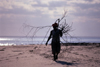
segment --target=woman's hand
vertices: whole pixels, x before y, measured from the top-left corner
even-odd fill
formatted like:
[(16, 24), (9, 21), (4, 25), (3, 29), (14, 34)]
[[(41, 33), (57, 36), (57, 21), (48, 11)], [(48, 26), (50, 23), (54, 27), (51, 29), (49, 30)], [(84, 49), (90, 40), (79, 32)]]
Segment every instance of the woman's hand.
[(45, 45), (47, 46), (48, 42), (47, 41)]

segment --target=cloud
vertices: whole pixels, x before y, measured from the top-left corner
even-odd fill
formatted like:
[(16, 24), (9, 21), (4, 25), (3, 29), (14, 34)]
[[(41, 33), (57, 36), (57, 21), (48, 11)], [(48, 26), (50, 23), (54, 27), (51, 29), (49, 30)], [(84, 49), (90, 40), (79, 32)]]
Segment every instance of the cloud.
[(55, 7), (53, 8), (58, 7), (62, 7), (67, 6), (66, 2), (64, 1), (53, 1), (49, 2), (49, 7)]
[(19, 8), (15, 7), (12, 9), (2, 9), (0, 12), (1, 16), (3, 14), (7, 14), (11, 15), (9, 14), (22, 15), (32, 15), (37, 16), (42, 14), (41, 11), (37, 10), (33, 11), (29, 11), (23, 8)]
[[(99, 28), (98, 24), (100, 23), (99, 17), (100, 19), (100, 0), (0, 0), (0, 25), (2, 25), (2, 29), (6, 29), (2, 35), (7, 31), (8, 32), (14, 31), (13, 32), (13, 36), (16, 28), (16, 31), (17, 29), (16, 35), (18, 34), (19, 36), (19, 33), (17, 33), (20, 26), (24, 23), (26, 23), (30, 25), (36, 26), (40, 26), (51, 25), (57, 18), (61, 18), (63, 13), (64, 9), (67, 9), (68, 11), (68, 16), (66, 18), (68, 23), (69, 22), (74, 22), (75, 26), (73, 27), (77, 29), (76, 31), (77, 35), (85, 35), (87, 34), (89, 29), (92, 28), (91, 33), (93, 29), (94, 30), (96, 31), (94, 32), (98, 32), (95, 30)], [(91, 27), (90, 28), (86, 27), (84, 30), (84, 26), (88, 25), (86, 24), (89, 24), (92, 26), (95, 25), (96, 28), (95, 29)], [(86, 28), (88, 28), (88, 30), (86, 30), (86, 33), (84, 33)], [(84, 25), (81, 27), (79, 26)], [(90, 24), (93, 23), (92, 24), (92, 25)], [(7, 35), (6, 33), (5, 35)], [(94, 33), (93, 35), (95, 35)], [(9, 34), (10, 36), (10, 33)]]
[(86, 23), (90, 21), (92, 22), (96, 21), (94, 22), (100, 22), (99, 17), (100, 19), (100, 7), (99, 9), (100, 3), (99, 4), (98, 0), (85, 0), (87, 1), (84, 0), (84, 2), (77, 3), (77, 2), (72, 3), (72, 7), (74, 10), (75, 11), (71, 10), (69, 11), (73, 11), (68, 14), (73, 17), (74, 17), (73, 21), (76, 22), (85, 22)]
[(83, 4), (91, 4), (89, 3), (93, 4), (100, 3), (100, 0), (67, 0), (67, 3), (70, 4), (78, 3)]

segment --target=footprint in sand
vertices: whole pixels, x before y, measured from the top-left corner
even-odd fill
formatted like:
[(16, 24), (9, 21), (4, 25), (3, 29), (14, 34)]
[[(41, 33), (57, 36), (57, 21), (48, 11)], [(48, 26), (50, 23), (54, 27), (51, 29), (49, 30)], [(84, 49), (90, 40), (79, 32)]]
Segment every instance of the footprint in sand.
[(40, 56), (44, 56), (46, 58), (50, 58), (48, 59), (52, 58), (52, 55), (47, 54), (43, 53), (44, 54), (40, 54)]
[(29, 50), (29, 52), (33, 52), (33, 50)]
[(21, 50), (12, 50), (12, 52), (21, 52)]
[(76, 52), (75, 52), (72, 54), (78, 55), (80, 55)]

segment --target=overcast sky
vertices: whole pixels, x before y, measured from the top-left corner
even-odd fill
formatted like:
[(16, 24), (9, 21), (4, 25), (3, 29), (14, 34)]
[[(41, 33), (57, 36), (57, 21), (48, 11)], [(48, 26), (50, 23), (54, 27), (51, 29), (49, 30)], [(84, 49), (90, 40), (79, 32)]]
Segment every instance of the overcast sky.
[[(57, 19), (62, 17), (64, 9), (68, 10), (67, 11), (67, 17), (65, 18), (67, 23), (70, 25), (73, 21), (73, 25), (72, 27), (73, 31), (69, 33), (73, 36), (85, 36), (100, 37), (100, 0), (0, 0), (0, 36), (25, 36), (28, 32), (30, 29), (25, 28), (23, 32), (23, 24), (27, 24), (33, 26), (43, 26), (52, 25), (55, 21)], [(45, 29), (38, 33), (39, 36), (42, 36), (47, 33), (46, 32)]]

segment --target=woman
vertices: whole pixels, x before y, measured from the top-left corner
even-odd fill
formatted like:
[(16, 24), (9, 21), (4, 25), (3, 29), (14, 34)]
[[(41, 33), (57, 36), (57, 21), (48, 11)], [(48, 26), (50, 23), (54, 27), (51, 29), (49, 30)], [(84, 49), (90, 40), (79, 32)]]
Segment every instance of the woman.
[(47, 41), (46, 44), (46, 46), (48, 42), (52, 37), (51, 49), (52, 47), (52, 53), (54, 56), (54, 60), (55, 62), (57, 58), (58, 60), (58, 55), (60, 52), (61, 47), (60, 42), (60, 38), (62, 35), (62, 31), (58, 29), (58, 25), (59, 24), (56, 23), (52, 24), (53, 28), (53, 29), (50, 34), (50, 36), (49, 36)]

